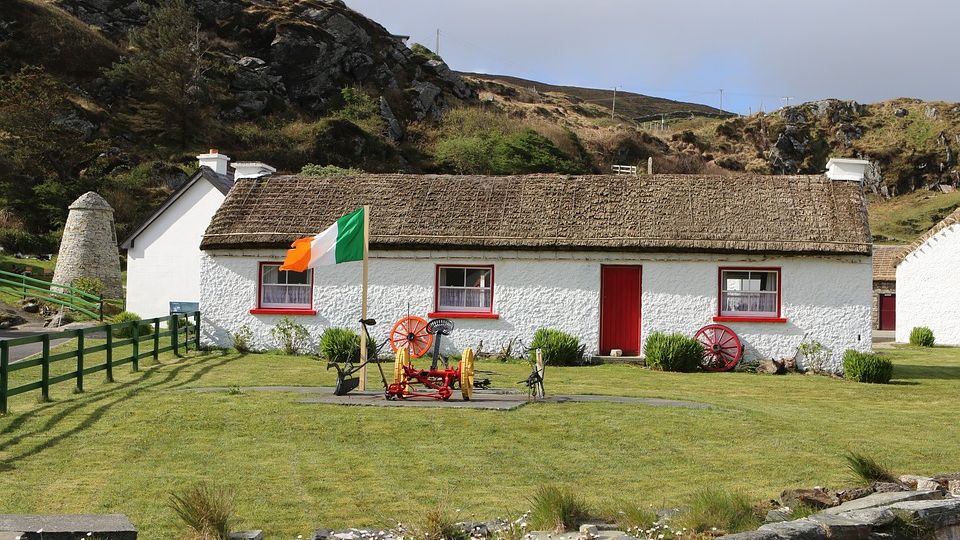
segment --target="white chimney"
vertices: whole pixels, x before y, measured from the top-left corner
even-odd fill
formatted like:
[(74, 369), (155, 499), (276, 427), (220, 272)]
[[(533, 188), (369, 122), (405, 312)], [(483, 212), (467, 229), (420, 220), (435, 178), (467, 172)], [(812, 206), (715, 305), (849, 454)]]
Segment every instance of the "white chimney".
[(257, 178), (271, 175), (276, 173), (276, 169), (262, 162), (236, 162), (233, 164), (234, 170), (234, 181), (244, 178)]
[(865, 177), (866, 170), (870, 163), (868, 160), (841, 158), (830, 158), (827, 164), (826, 176), (832, 180), (843, 181), (850, 181), (863, 182)]
[(228, 165), (231, 159), (227, 156), (219, 153), (217, 149), (210, 149), (208, 153), (199, 155), (197, 157), (200, 166), (205, 166), (211, 169), (218, 174), (222, 175), (226, 175), (228, 171)]

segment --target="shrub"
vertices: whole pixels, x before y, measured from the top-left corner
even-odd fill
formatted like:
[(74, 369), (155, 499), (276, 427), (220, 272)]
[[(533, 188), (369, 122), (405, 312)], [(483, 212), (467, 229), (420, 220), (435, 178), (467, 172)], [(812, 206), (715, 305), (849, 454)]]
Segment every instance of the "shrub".
[(231, 332), (230, 335), (232, 339), (235, 350), (240, 353), (246, 353), (251, 352), (253, 335), (251, 330), (248, 325), (243, 325), (235, 332)]
[(576, 528), (579, 524), (589, 518), (589, 512), (584, 502), (572, 492), (567, 489), (551, 485), (540, 486), (529, 501), (531, 505), (530, 524), (535, 530), (542, 530), (560, 532)]
[(271, 329), (271, 334), (279, 347), (285, 354), (292, 355), (302, 353), (310, 337), (305, 327), (288, 317), (284, 317), (280, 319), (275, 327)]
[(704, 354), (703, 346), (694, 338), (678, 333), (667, 334), (662, 332), (654, 332), (647, 339), (644, 349), (647, 365), (655, 369), (666, 371), (687, 372), (697, 371)]
[[(329, 362), (345, 363), (351, 360), (358, 361), (360, 349), (360, 338), (359, 334), (347, 328), (337, 327), (330, 327), (325, 329), (320, 338), (319, 349), (321, 356)], [(367, 343), (367, 350), (368, 358), (373, 359), (376, 355), (376, 344), (370, 339)]]
[(695, 493), (688, 509), (679, 516), (678, 523), (696, 532), (704, 532), (715, 528), (724, 533), (735, 533), (755, 529), (761, 524), (761, 520), (755, 514), (750, 500), (743, 493), (726, 491), (714, 488), (706, 488)]
[(865, 383), (878, 383), (885, 384), (889, 382), (892, 377), (893, 369), (893, 363), (888, 359), (874, 353), (864, 353), (850, 349), (846, 351), (843, 356), (844, 378)]
[(874, 482), (896, 482), (897, 480), (887, 467), (871, 457), (858, 453), (849, 450), (844, 456), (847, 463), (848, 468), (858, 480), (868, 484)]
[(92, 277), (82, 276), (73, 280), (71, 284), (72, 287), (79, 290), (95, 296), (100, 296), (103, 292), (105, 287), (103, 281), (98, 278)]
[(931, 329), (927, 327), (916, 327), (911, 330), (909, 341), (913, 345), (924, 347), (933, 347), (935, 342), (935, 338)]
[(338, 177), (355, 176), (363, 173), (361, 169), (340, 167), (333, 165), (317, 165), (312, 163), (308, 163), (301, 168), (300, 174), (307, 176), (332, 177)]
[(171, 493), (169, 505), (172, 509), (195, 533), (191, 536), (196, 539), (204, 539), (227, 540), (229, 536), (234, 508), (232, 495), (224, 489), (211, 486), (207, 484), (198, 484), (179, 493)]
[(30, 255), (39, 254), (47, 247), (45, 241), (41, 236), (35, 235), (19, 229), (4, 228), (0, 230), (0, 247), (2, 247), (4, 252), (11, 253), (17, 253)]
[(803, 341), (798, 348), (798, 353), (804, 360), (804, 368), (815, 373), (822, 373), (826, 371), (829, 360), (831, 356), (831, 350), (816, 340)]
[(456, 524), (455, 519), (452, 518), (443, 506), (438, 506), (427, 512), (426, 518), (421, 537), (425, 540), (467, 540), (471, 537), (465, 530)]
[[(132, 337), (133, 333), (133, 324), (124, 324), (143, 320), (140, 316), (134, 313), (126, 311), (122, 311), (110, 320), (111, 324), (115, 325), (113, 332), (113, 336), (124, 338)], [(151, 324), (143, 322), (139, 326), (139, 336), (143, 336), (152, 334), (153, 328)]]
[(544, 362), (556, 366), (567, 366), (578, 365), (582, 363), (585, 348), (576, 337), (556, 329), (546, 328), (540, 328), (535, 333), (530, 345), (530, 360), (535, 361), (536, 349), (542, 349)]

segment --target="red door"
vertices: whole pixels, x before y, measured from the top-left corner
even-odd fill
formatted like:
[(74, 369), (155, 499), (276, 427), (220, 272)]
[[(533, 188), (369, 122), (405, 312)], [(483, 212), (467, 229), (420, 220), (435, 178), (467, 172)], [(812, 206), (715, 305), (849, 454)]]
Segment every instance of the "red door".
[(894, 294), (881, 294), (879, 297), (879, 330), (896, 330), (896, 298)]
[(641, 266), (601, 266), (601, 273), (600, 355), (608, 355), (611, 349), (622, 349), (624, 356), (638, 356), (640, 349), (641, 302)]

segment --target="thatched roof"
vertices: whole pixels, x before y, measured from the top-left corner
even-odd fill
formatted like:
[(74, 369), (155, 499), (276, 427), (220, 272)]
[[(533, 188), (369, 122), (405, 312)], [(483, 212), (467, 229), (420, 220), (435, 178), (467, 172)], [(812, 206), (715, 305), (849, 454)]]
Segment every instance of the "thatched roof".
[(521, 249), (869, 254), (872, 247), (862, 187), (854, 182), (832, 181), (822, 176), (716, 176), (682, 175), (569, 177), (553, 175), (503, 176), (368, 175), (350, 177), (277, 176), (238, 181), (209, 225), (200, 248), (207, 250), (253, 247), (287, 247), (296, 238), (316, 234), (344, 214), (364, 204), (371, 205), (371, 245), (375, 248)]
[(873, 245), (873, 281), (896, 281), (896, 266), (899, 256), (904, 253), (907, 246), (903, 245)]
[(939, 233), (944, 229), (956, 224), (960, 224), (960, 208), (957, 208), (954, 212), (949, 215), (939, 222), (913, 242), (907, 246), (905, 250), (896, 258), (895, 265), (899, 265), (902, 260), (922, 246), (925, 242)]

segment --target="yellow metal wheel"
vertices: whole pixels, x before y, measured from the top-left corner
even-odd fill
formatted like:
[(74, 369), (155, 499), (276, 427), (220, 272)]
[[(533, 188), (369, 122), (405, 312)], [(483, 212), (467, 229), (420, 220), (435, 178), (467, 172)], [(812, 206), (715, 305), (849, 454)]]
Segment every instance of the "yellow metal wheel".
[(473, 394), (474, 372), (474, 352), (470, 347), (464, 350), (460, 363), (460, 383), (462, 395), (464, 400), (470, 400)]
[(409, 363), (409, 351), (405, 348), (401, 348), (397, 350), (395, 357), (393, 382), (397, 384), (402, 384), (404, 379), (404, 373), (403, 366)]

